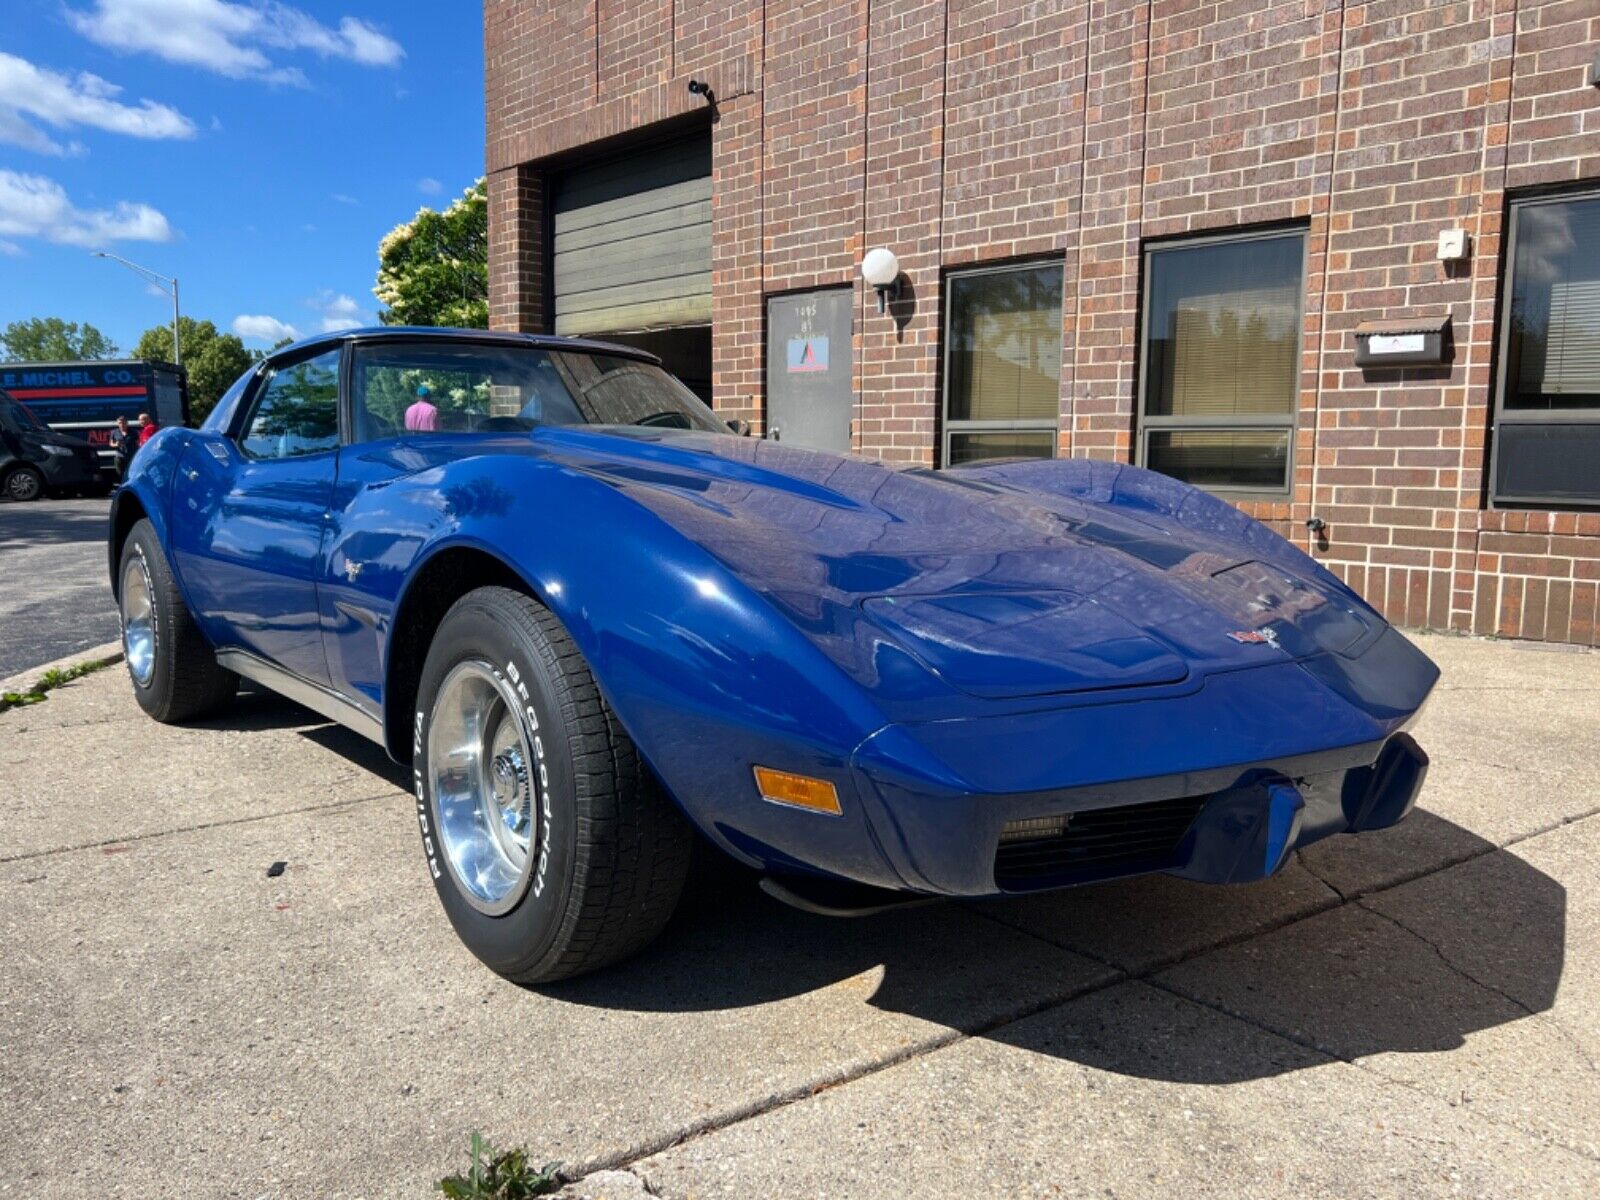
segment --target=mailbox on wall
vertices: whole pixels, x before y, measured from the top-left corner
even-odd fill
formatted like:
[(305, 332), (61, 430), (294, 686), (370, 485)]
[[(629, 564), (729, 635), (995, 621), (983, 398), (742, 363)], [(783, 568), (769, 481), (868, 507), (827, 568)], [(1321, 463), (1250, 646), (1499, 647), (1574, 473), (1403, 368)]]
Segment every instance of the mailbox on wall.
[(1452, 357), (1452, 328), (1450, 314), (1440, 317), (1408, 317), (1362, 322), (1356, 329), (1356, 366), (1369, 369), (1444, 364)]

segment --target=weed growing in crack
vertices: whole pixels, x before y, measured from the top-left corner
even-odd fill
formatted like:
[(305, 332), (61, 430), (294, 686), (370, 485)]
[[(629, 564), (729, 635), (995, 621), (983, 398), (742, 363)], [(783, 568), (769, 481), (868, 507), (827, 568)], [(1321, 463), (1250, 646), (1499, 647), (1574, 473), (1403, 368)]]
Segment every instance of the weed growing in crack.
[(52, 668), (42, 674), (26, 692), (0, 692), (0, 713), (12, 708), (36, 704), (44, 700), (48, 691), (98, 670), (110, 664), (114, 659), (99, 661), (83, 662), (64, 668)]
[(525, 1147), (497, 1153), (478, 1131), (473, 1131), (469, 1150), (470, 1169), (464, 1174), (454, 1174), (438, 1181), (434, 1187), (450, 1200), (523, 1200), (552, 1193), (560, 1188), (559, 1163), (552, 1162), (536, 1168), (531, 1165)]

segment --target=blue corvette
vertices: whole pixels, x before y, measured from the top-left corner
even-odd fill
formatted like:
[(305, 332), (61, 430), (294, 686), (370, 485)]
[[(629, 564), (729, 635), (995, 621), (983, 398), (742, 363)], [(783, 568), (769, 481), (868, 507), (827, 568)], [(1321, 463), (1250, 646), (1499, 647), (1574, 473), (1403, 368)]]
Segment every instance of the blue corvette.
[(1406, 731), (1438, 678), (1435, 666), (1327, 570), (1223, 501), (1162, 476), (1106, 461), (1013, 461), (953, 470), (901, 469), (739, 436), (648, 356), (622, 346), (529, 336), (386, 327), (303, 341), (272, 356), (232, 387), (200, 430), (165, 429), (141, 451), (111, 513), (109, 555), (134, 695), (155, 720), (182, 721), (216, 711), (245, 677), (366, 734), (412, 771), (422, 847), (440, 898), (459, 936), (492, 969), (525, 983), (570, 977), (626, 955), (658, 933), (680, 895), (695, 834), (763, 874), (769, 891), (809, 909), (859, 913), (905, 897), (1008, 894), (1156, 871), (1218, 883), (1264, 879), (1309, 841), (1396, 824), (1413, 806), (1428, 760)]

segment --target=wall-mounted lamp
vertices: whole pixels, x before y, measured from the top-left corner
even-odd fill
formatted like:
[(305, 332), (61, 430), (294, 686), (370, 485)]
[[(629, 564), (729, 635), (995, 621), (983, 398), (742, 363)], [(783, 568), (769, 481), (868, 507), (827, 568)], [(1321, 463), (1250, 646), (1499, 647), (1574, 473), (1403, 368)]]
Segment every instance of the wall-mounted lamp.
[(878, 313), (886, 313), (887, 303), (898, 298), (900, 290), (900, 267), (896, 255), (885, 247), (870, 250), (864, 257), (861, 264), (861, 273), (864, 281), (876, 289), (878, 304)]
[(709, 83), (698, 79), (691, 78), (687, 84), (690, 94), (703, 97), (708, 104), (715, 109), (716, 103), (716, 97)]

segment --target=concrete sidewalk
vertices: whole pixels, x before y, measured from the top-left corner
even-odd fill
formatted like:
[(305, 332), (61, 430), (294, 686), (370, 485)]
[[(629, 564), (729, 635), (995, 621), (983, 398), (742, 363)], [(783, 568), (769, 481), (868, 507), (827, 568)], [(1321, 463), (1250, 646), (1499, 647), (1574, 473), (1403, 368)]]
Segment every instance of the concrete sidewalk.
[(742, 885), (694, 897), (656, 946), (600, 976), (534, 992), (500, 982), (459, 947), (427, 880), (404, 779), (375, 748), (283, 701), (246, 695), (226, 718), (180, 730), (153, 725), (136, 710), (120, 666), (54, 691), (45, 703), (0, 714), (0, 778), (8, 825), (0, 850), (0, 1098), (0, 1196), (427, 1197), (436, 1178), (460, 1167), (471, 1130), (583, 1171), (622, 1166), (598, 1191), (682, 1197), (1271, 1196), (1594, 1196), (1600, 1185), (1600, 656), (1424, 636), (1446, 675), (1417, 733), (1435, 760), (1419, 812), (1395, 831), (1322, 843), (1266, 885), (1226, 890), (1157, 879), (984, 904), (949, 904), (845, 923), (800, 915)]

